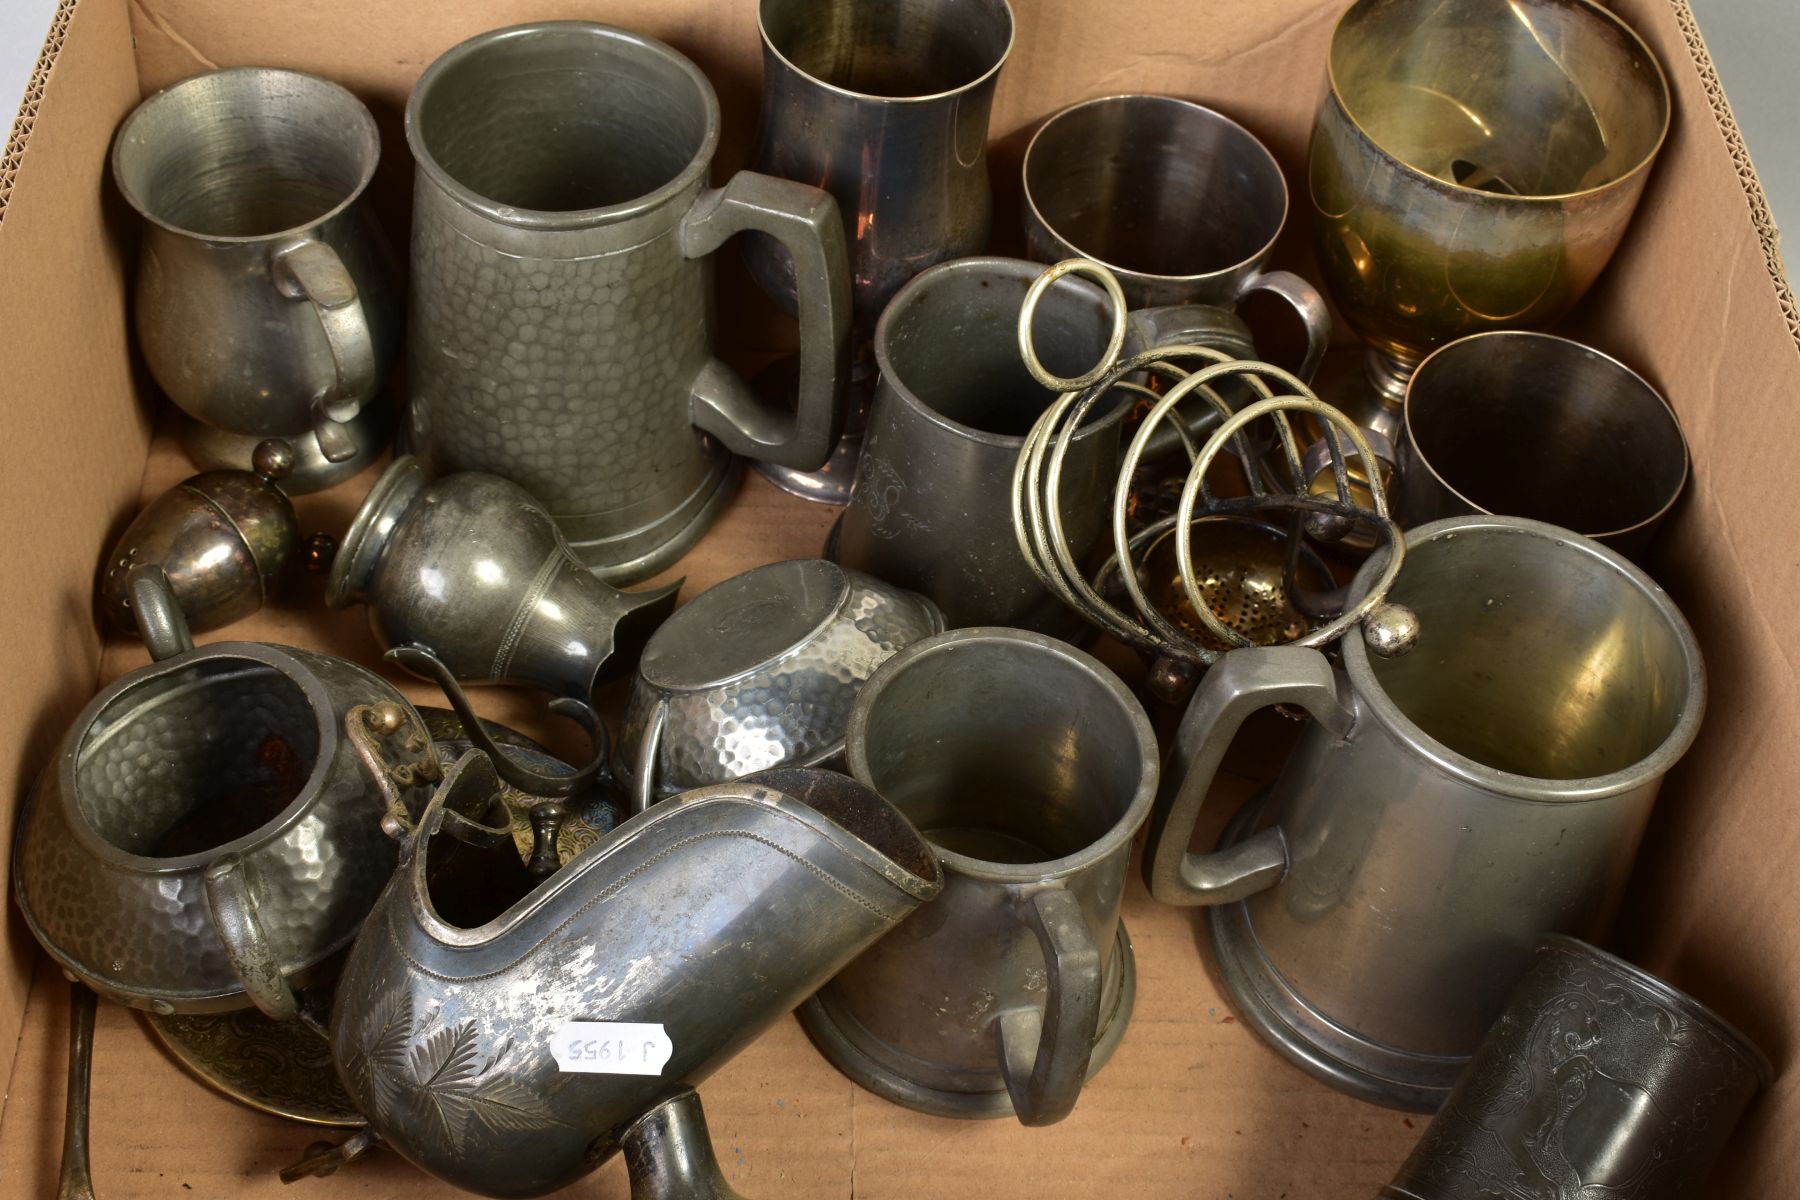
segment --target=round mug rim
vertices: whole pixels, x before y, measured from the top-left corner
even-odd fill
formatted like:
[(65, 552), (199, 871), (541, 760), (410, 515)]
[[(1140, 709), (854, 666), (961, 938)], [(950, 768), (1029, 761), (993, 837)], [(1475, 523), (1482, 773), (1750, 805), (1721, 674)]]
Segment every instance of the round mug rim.
[(1647, 394), (1659, 403), (1680, 448), (1680, 478), (1658, 508), (1632, 524), (1598, 532), (1575, 531), (1581, 536), (1600, 542), (1625, 540), (1653, 528), (1666, 518), (1685, 491), (1691, 472), (1691, 451), (1679, 419), (1665, 396), (1637, 372), (1613, 356), (1586, 343), (1544, 331), (1499, 329), (1479, 331), (1456, 338), (1434, 349), (1423, 358), (1408, 378), (1402, 401), (1402, 425), (1406, 442), (1431, 479), (1475, 515), (1497, 516), (1502, 515), (1475, 502), (1448, 481), (1427, 456), (1414, 433), (1412, 425), (1412, 393), (1418, 379), (1430, 363), (1440, 355), (1466, 343), (1487, 338), (1517, 338), (1559, 343), (1582, 351), (1609, 364), (1638, 384)]
[(1126, 684), (1099, 660), (1059, 638), (1004, 626), (975, 626), (950, 630), (913, 643), (883, 662), (858, 693), (845, 734), (845, 766), (854, 779), (881, 794), (867, 764), (866, 745), (870, 713), (885, 687), (912, 662), (969, 642), (1029, 647), (1028, 653), (1054, 656), (1088, 676), (1113, 696), (1136, 734), (1143, 771), (1136, 790), (1122, 814), (1103, 832), (1070, 854), (1023, 864), (1003, 863), (967, 855), (943, 847), (924, 832), (919, 833), (946, 868), (970, 878), (1008, 884), (1058, 881), (1074, 876), (1128, 847), (1150, 814), (1157, 793), (1160, 765), (1158, 742), (1147, 715)]
[[(947, 416), (916, 393), (895, 371), (889, 357), (887, 331), (895, 314), (911, 302), (914, 291), (923, 292), (938, 279), (984, 268), (1028, 284), (1049, 267), (1045, 264), (1002, 256), (980, 255), (951, 259), (934, 265), (917, 274), (897, 291), (880, 315), (872, 341), (879, 374), (876, 403), (884, 386), (918, 415), (947, 432), (973, 442), (1016, 452), (1024, 445), (1025, 435), (1001, 434), (977, 428)], [(1097, 419), (1090, 419), (1070, 439), (1077, 444), (1122, 421), (1130, 405), (1116, 399), (1110, 410)], [(1103, 302), (1106, 294), (1087, 280), (1077, 280), (1072, 287), (1092, 287)], [(1055, 287), (1059, 288), (1072, 277), (1057, 280)], [(1006, 343), (1010, 349), (1017, 344), (1010, 340)], [(1050, 393), (1053, 398), (1068, 393)]]
[[(1681, 648), (1690, 691), (1671, 728), (1651, 751), (1621, 769), (1600, 775), (1572, 778), (1546, 778), (1505, 771), (1454, 750), (1425, 731), (1400, 708), (1377, 679), (1367, 647), (1360, 636), (1347, 636), (1340, 641), (1343, 663), (1357, 701), (1357, 713), (1368, 712), (1407, 749), (1447, 775), (1491, 793), (1524, 802), (1557, 803), (1590, 801), (1618, 795), (1657, 781), (1680, 760), (1696, 739), (1706, 705), (1704, 662), (1691, 626), (1661, 586), (1617, 551), (1565, 528), (1525, 518), (1488, 515), (1451, 517), (1417, 526), (1406, 533), (1409, 554), (1421, 543), (1449, 536), (1498, 534), (1536, 537), (1603, 560), (1628, 585), (1634, 587), (1663, 616)], [(1351, 601), (1366, 594), (1386, 558), (1377, 554), (1364, 563), (1350, 584)]]
[[(203, 71), (163, 87), (139, 103), (123, 121), (114, 136), (109, 164), (114, 184), (128, 204), (143, 220), (173, 235), (201, 243), (224, 246), (252, 246), (277, 240), (303, 237), (348, 211), (366, 193), (380, 160), (379, 133), (372, 113), (361, 99), (336, 81), (308, 72), (276, 67), (242, 66)], [(128, 152), (128, 132), (152, 107), (169, 102), (168, 98), (185, 89), (224, 77), (278, 76), (301, 80), (306, 84), (339, 94), (348, 100), (355, 115), (357, 146), (363, 158), (356, 184), (334, 205), (306, 222), (263, 233), (244, 235), (211, 234), (174, 223), (152, 211), (135, 189), (126, 180), (121, 161)]]
[(772, 0), (758, 0), (756, 8), (757, 29), (765, 54), (772, 56), (797, 77), (822, 90), (863, 104), (874, 105), (911, 105), (939, 102), (971, 92), (994, 80), (1007, 61), (1016, 42), (1017, 22), (1009, 0), (993, 0), (1007, 20), (1007, 39), (994, 61), (975, 78), (963, 84), (936, 92), (902, 96), (887, 96), (859, 91), (831, 83), (800, 67), (773, 42), (764, 19), (764, 9)]
[[(1268, 259), (1285, 228), (1291, 209), (1292, 196), (1284, 171), (1265, 143), (1241, 123), (1212, 107), (1181, 97), (1156, 93), (1117, 93), (1077, 102), (1053, 113), (1041, 123), (1028, 142), (1021, 160), (1020, 177), (1025, 213), (1070, 257), (1082, 257), (1104, 266), (1123, 281), (1153, 286), (1185, 285), (1198, 286), (1227, 279), (1241, 272), (1258, 268)], [(1088, 107), (1121, 102), (1153, 101), (1162, 106), (1172, 106), (1194, 111), (1239, 131), (1260, 151), (1279, 187), (1281, 197), (1280, 214), (1272, 233), (1259, 249), (1233, 263), (1201, 273), (1164, 274), (1126, 268), (1077, 245), (1045, 217), (1035, 201), (1029, 179), (1033, 152), (1046, 131), (1063, 118)]]
[[(693, 61), (663, 41), (616, 26), (581, 19), (524, 23), (484, 32), (459, 42), (442, 53), (420, 75), (408, 97), (403, 117), (406, 141), (418, 170), (448, 197), (471, 212), (504, 225), (534, 231), (562, 231), (611, 224), (657, 210), (706, 179), (720, 139), (721, 117), (716, 91)], [(534, 38), (558, 38), (566, 41), (594, 39), (629, 44), (674, 66), (693, 84), (704, 109), (705, 131), (693, 156), (674, 176), (647, 193), (611, 204), (578, 209), (541, 209), (501, 203), (461, 182), (448, 172), (426, 144), (418, 117), (430, 90), (449, 70), (495, 45)]]

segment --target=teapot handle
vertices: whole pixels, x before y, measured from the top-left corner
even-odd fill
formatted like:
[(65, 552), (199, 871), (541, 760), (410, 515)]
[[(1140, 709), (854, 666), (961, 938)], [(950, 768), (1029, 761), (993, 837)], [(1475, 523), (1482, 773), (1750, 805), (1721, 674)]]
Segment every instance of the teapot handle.
[(203, 877), (213, 924), (230, 962), (255, 1007), (271, 1019), (290, 1020), (299, 1014), (298, 999), (284, 976), (268, 933), (260, 922), (246, 862), (237, 854), (226, 854), (208, 866)]
[(163, 567), (155, 563), (142, 563), (132, 568), (126, 578), (131, 607), (140, 634), (155, 661), (161, 661), (192, 650), (194, 646), (185, 615), (175, 599), (171, 583)]

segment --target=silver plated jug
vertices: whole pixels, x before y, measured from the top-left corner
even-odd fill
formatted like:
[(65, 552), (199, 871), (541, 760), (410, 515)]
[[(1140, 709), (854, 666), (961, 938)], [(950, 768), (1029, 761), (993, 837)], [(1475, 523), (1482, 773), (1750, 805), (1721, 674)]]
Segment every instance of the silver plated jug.
[(375, 400), (399, 349), (398, 266), (364, 199), (380, 153), (376, 125), (367, 108), (343, 87), (313, 75), (271, 68), (236, 68), (206, 72), (165, 88), (142, 102), (121, 125), (112, 150), (112, 178), (145, 223), (133, 305), (138, 344), (159, 387), (195, 422), (183, 434), (191, 456), (202, 467), (248, 469), (258, 441), (277, 436), (294, 444), (297, 465), (282, 487), (291, 493), (316, 490), (354, 474), (381, 452), (392, 424), (391, 404)]
[(704, 1176), (689, 1156), (705, 1139), (658, 1136), (683, 1114), (666, 1108), (943, 886), (937, 861), (917, 832), (875, 793), (840, 775), (794, 768), (689, 792), (634, 817), (540, 883), (524, 872), (494, 804), (498, 781), (486, 756), (473, 751), (451, 770), (402, 852), (401, 865), (344, 968), (332, 1022), (333, 1055), (347, 1089), (385, 1141), (415, 1164), (458, 1187), (493, 1196), (536, 1196), (572, 1184), (632, 1142), (633, 1195), (710, 1195), (711, 1191), (652, 1190), (648, 1179)]
[[(1615, 551), (1556, 527), (1515, 517), (1460, 517), (1423, 525), (1407, 534), (1404, 564), (1386, 598), (1417, 614), (1418, 645), (1404, 657), (1379, 658), (1358, 637), (1340, 640), (1341, 669), (1313, 649), (1278, 647), (1232, 650), (1205, 675), (1181, 724), (1143, 860), (1153, 896), (1166, 903), (1206, 905), (1221, 974), (1242, 1018), (1303, 1068), (1342, 1089), (1385, 1104), (1429, 1110), (1440, 1105), (1527, 967), (1539, 934), (1602, 935), (1613, 919), (1662, 778), (1694, 741), (1706, 702), (1703, 663), (1691, 629), (1662, 589)], [(1214, 853), (1188, 852), (1196, 817), (1232, 737), (1250, 712), (1275, 704), (1300, 705), (1312, 718), (1273, 786), (1241, 809)], [(1350, 591), (1363, 596), (1384, 564), (1378, 556), (1364, 565)]]
[[(483, 470), (519, 483), (545, 504), (582, 562), (620, 583), (652, 575), (695, 543), (731, 494), (737, 478), (735, 453), (809, 469), (825, 461), (842, 425), (837, 409), (850, 321), (847, 257), (836, 203), (818, 188), (743, 171), (718, 190), (707, 187), (721, 128), (717, 96), (697, 66), (665, 44), (621, 29), (587, 22), (552, 22), (487, 32), (450, 49), (423, 73), (407, 105), (406, 130), (416, 169), (408, 362), (412, 446), (432, 474)], [(792, 416), (770, 410), (712, 351), (716, 323), (709, 254), (746, 230), (772, 235), (795, 263), (800, 324), (799, 404)]]

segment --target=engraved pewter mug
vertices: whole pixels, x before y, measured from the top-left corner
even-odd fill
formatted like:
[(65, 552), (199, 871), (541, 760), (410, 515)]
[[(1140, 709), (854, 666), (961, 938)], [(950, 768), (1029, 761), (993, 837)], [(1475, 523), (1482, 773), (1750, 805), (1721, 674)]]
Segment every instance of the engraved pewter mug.
[[(1378, 658), (1356, 637), (1340, 640), (1341, 669), (1310, 648), (1246, 648), (1226, 654), (1202, 679), (1177, 735), (1143, 860), (1153, 896), (1167, 904), (1208, 904), (1214, 954), (1240, 1017), (1302, 1067), (1336, 1087), (1379, 1103), (1425, 1110), (1439, 1106), (1530, 961), (1531, 947), (1544, 932), (1596, 937), (1610, 926), (1663, 776), (1690, 747), (1704, 711), (1703, 661), (1689, 626), (1661, 588), (1617, 553), (1562, 529), (1515, 517), (1452, 518), (1413, 529), (1388, 600), (1417, 614), (1418, 646), (1406, 657)], [(1212, 854), (1188, 852), (1197, 815), (1234, 733), (1252, 711), (1275, 704), (1299, 705), (1312, 716), (1273, 787), (1245, 804)], [(1358, 573), (1351, 594), (1363, 595), (1383, 564), (1378, 554)]]
[(1027, 1126), (1054, 1123), (1070, 1113), (1085, 1081), (1102, 1067), (1125, 1033), (1135, 998), (1135, 960), (1119, 912), (1133, 837), (1151, 812), (1158, 776), (1156, 739), (1142, 708), (1120, 680), (1091, 656), (1051, 638), (1015, 629), (979, 628), (952, 631), (917, 643), (887, 661), (864, 688), (851, 715), (846, 754), (852, 775), (879, 792), (922, 831), (944, 865), (944, 893), (849, 965), (800, 1010), (801, 1023), (828, 1059), (856, 1083), (896, 1103), (938, 1115), (969, 1118), (1014, 1115)]
[(204, 73), (165, 88), (142, 102), (122, 123), (112, 148), (112, 179), (145, 223), (133, 304), (137, 340), (158, 387), (193, 421), (181, 433), (190, 457), (201, 467), (248, 469), (257, 443), (272, 436), (290, 441), (297, 461), (283, 487), (291, 494), (317, 490), (354, 474), (384, 450), (393, 422), (391, 402), (376, 400), (399, 347), (398, 267), (363, 198), (380, 153), (375, 120), (359, 100), (335, 83), (305, 73), (269, 68), (236, 68)]
[(1347, 322), (1370, 346), (1358, 393), (1332, 401), (1394, 446), (1405, 381), (1425, 353), (1450, 340), (1487, 329), (1544, 327), (1560, 318), (1581, 298), (1609, 260), (1630, 221), (1669, 125), (1672, 107), (1666, 79), (1653, 53), (1620, 18), (1591, 0), (1356, 0), (1337, 22), (1328, 51), (1328, 91), (1317, 116), (1310, 149), (1309, 191), (1320, 272)]
[(839, 767), (850, 713), (860, 689), (884, 661), (908, 645), (943, 630), (943, 617), (930, 600), (824, 560), (793, 560), (764, 564), (719, 583), (688, 602), (659, 626), (646, 642), (625, 714), (614, 773), (632, 799), (633, 812), (686, 790), (782, 766)]
[[(964, 258), (928, 268), (900, 290), (879, 320), (874, 342), (880, 377), (852, 493), (825, 556), (926, 596), (939, 605), (950, 628), (981, 624), (1015, 626), (1050, 633), (1072, 633), (1082, 622), (1047, 589), (1020, 551), (1010, 516), (1014, 469), (1028, 429), (1058, 394), (1033, 379), (1021, 357), (1015, 330), (1028, 289), (1043, 269), (1039, 264), (1007, 258)], [(1126, 338), (1127, 314), (1089, 281), (1065, 275), (1046, 292), (1038, 307), (1034, 332), (1049, 370), (1071, 377), (1117, 355)], [(1063, 466), (1063, 513), (1073, 554), (1081, 559), (1099, 543), (1119, 457), (1120, 424), (1130, 405), (1116, 400), (1094, 416), (1075, 438)]]
[(1751, 1101), (1775, 1078), (1769, 1061), (1748, 1038), (1698, 1001), (1633, 965), (1572, 938), (1550, 937), (1538, 944), (1530, 967), (1454, 1091), (1429, 1126), (1381, 1200), (1475, 1200), (1479, 1197), (1529, 1197), (1533, 1200), (1686, 1200), (1704, 1194), (1707, 1176)]
[[(428, 482), (417, 460), (403, 455), (378, 479), (353, 521), (333, 564), (326, 601), (333, 609), (366, 602), (372, 633), (389, 657), (442, 688), (477, 746), (490, 754), (503, 779), (535, 795), (568, 795), (605, 768), (604, 731), (591, 705), (597, 685), (630, 672), (651, 631), (673, 610), (680, 581), (644, 592), (623, 592), (601, 581), (573, 556), (552, 519), (526, 489), (494, 475), (464, 471)], [(550, 778), (523, 766), (489, 738), (460, 687), (462, 682), (530, 685), (552, 694), (552, 710), (579, 721), (599, 743), (594, 760), (574, 776)]]
[(1654, 387), (1623, 364), (1591, 347), (1550, 334), (1525, 331), (1496, 331), (1471, 335), (1440, 347), (1421, 363), (1407, 383), (1398, 455), (1399, 507), (1409, 526), (1455, 515), (1497, 513), (1538, 519), (1581, 533), (1636, 559), (1644, 553), (1681, 494), (1688, 476), (1689, 452), (1675, 413)]
[(1253, 291), (1271, 292), (1293, 307), (1306, 332), (1306, 350), (1295, 374), (1309, 381), (1331, 340), (1331, 321), (1324, 299), (1310, 283), (1289, 272), (1262, 269), (1285, 224), (1289, 206), (1288, 186), (1274, 155), (1252, 133), (1220, 113), (1188, 100), (1158, 95), (1118, 95), (1081, 102), (1051, 116), (1032, 137), (1023, 159), (1024, 223), (1028, 255), (1047, 264), (1082, 257), (1108, 267), (1133, 309), (1198, 303), (1231, 309)]
[(871, 789), (829, 772), (790, 768), (689, 792), (636, 815), (539, 882), (524, 870), (496, 801), (498, 780), (485, 756), (473, 751), (451, 769), (402, 851), (401, 864), (344, 967), (331, 1026), (333, 1056), (347, 1090), (387, 1144), (426, 1171), (460, 1188), (491, 1196), (537, 1196), (572, 1184), (624, 1148), (637, 1195), (713, 1195), (708, 1191), (658, 1190), (653, 1181), (711, 1172), (704, 1130), (688, 1122), (692, 1140), (657, 1135), (674, 1102), (943, 886), (937, 860), (915, 830)]
[[(855, 336), (850, 377), (842, 398), (846, 431), (826, 465), (815, 471), (763, 463), (757, 468), (779, 486), (805, 498), (842, 505), (848, 499), (875, 381), (870, 341), (880, 314), (900, 287), (929, 265), (986, 250), (992, 205), (985, 149), (994, 89), (1013, 42), (1014, 20), (1007, 0), (913, 0), (901, 6), (880, 0), (759, 0), (758, 19), (763, 65), (760, 131), (749, 165), (762, 173), (821, 186), (835, 197), (849, 243)], [(793, 312), (796, 292), (793, 262), (767, 237), (751, 237), (743, 247), (752, 273), (763, 289)], [(777, 363), (758, 379), (760, 389), (787, 394), (792, 408), (795, 377), (791, 359)]]
[[(431, 475), (473, 470), (496, 474), (526, 488), (547, 507), (578, 558), (613, 583), (654, 575), (696, 542), (729, 497), (737, 479), (735, 453), (809, 469), (824, 462), (842, 426), (838, 410), (850, 316), (847, 258), (836, 204), (817, 188), (743, 171), (718, 190), (707, 186), (721, 125), (716, 94), (695, 64), (661, 42), (606, 25), (572, 21), (520, 26), (482, 34), (449, 50), (423, 73), (407, 105), (406, 132), (416, 164), (409, 369), (412, 446)], [(715, 355), (711, 254), (734, 234), (759, 230), (781, 242), (795, 265), (800, 323), (799, 404), (791, 415), (772, 411)]]
[[(382, 824), (391, 813), (386, 777), (426, 781), (438, 773), (421, 721), (392, 685), (353, 663), (329, 655), (263, 643), (225, 642), (194, 648), (159, 568), (144, 567), (133, 581), (132, 602), (155, 661), (104, 687), (77, 718), (26, 804), (13, 851), (14, 895), (30, 929), (63, 971), (114, 1003), (157, 1012), (217, 1012), (254, 1006), (272, 1017), (295, 1016), (295, 990), (349, 943), (394, 868), (397, 848)], [(370, 706), (388, 706), (398, 718), (380, 731), (359, 722)]]

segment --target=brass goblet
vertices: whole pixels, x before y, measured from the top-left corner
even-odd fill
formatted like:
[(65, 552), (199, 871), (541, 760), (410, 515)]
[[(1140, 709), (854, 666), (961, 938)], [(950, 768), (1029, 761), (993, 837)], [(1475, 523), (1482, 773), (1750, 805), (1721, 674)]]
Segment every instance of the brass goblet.
[(1661, 66), (1637, 34), (1611, 12), (1587, 0), (1356, 0), (1331, 35), (1328, 94), (1318, 113), (1310, 151), (1309, 186), (1321, 272), (1346, 319), (1369, 344), (1362, 395), (1334, 401), (1367, 429), (1396, 444), (1405, 382), (1423, 356), (1447, 341), (1484, 330), (1542, 327), (1563, 315), (1584, 294), (1614, 252), (1637, 204), (1670, 122), (1671, 102)]

